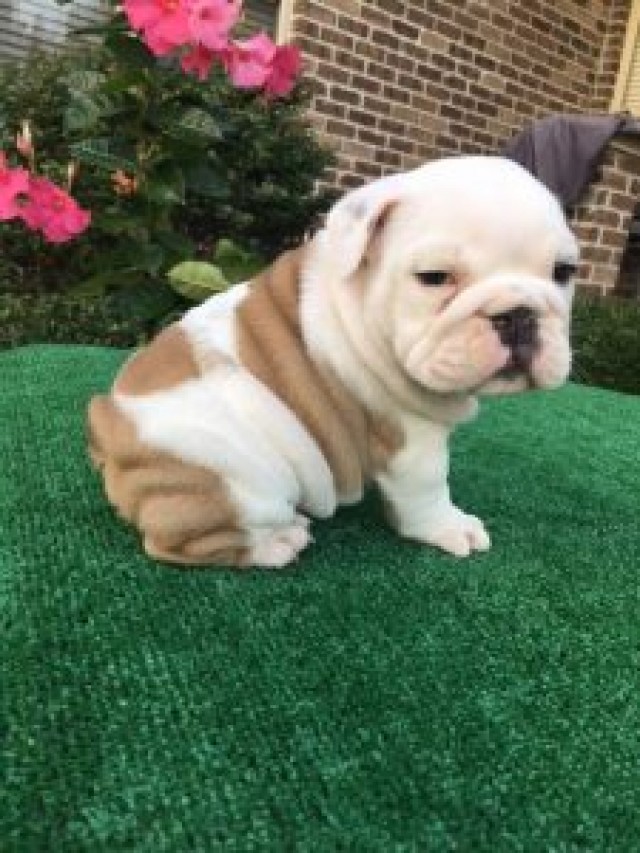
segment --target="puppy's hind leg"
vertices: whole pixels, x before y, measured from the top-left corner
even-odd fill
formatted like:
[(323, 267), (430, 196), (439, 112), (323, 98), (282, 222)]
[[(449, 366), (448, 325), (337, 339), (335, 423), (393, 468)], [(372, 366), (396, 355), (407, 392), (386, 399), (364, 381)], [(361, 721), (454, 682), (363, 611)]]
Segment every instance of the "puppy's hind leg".
[(252, 565), (273, 568), (280, 568), (295, 560), (299, 555), (313, 540), (309, 530), (309, 519), (296, 513), (293, 522), (287, 525), (269, 528), (255, 528), (249, 532), (253, 544), (247, 556), (248, 563)]
[(269, 568), (280, 568), (294, 561), (312, 540), (309, 530), (309, 518), (296, 512), (293, 494), (272, 492), (272, 496), (268, 498), (254, 490), (240, 489), (233, 489), (237, 505), (241, 508), (240, 515), (249, 545), (245, 558), (246, 565)]

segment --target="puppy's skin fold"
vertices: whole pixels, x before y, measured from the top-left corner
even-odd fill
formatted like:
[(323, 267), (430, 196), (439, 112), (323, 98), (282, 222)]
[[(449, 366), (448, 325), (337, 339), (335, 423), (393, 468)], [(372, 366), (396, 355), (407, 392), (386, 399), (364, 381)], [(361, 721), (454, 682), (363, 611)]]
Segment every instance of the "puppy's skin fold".
[[(300, 249), (286, 253), (261, 275), (193, 309), (125, 363), (109, 394), (92, 399), (87, 417), (91, 458), (102, 473), (107, 497), (124, 519), (139, 528), (146, 551), (154, 558), (186, 565), (284, 566), (311, 542), (308, 516), (329, 517), (339, 505), (360, 500), (367, 482), (375, 481), (383, 493), (390, 519), (399, 533), (461, 556), (490, 547), (482, 522), (452, 505), (448, 487), (448, 435), (457, 423), (474, 416), (478, 394), (556, 387), (566, 379), (571, 359), (568, 336), (572, 288), (551, 280), (555, 264), (576, 264), (577, 247), (556, 201), (534, 178), (511, 162), (497, 158), (451, 158), (377, 182), (348, 194), (329, 213), (325, 227)], [(526, 316), (526, 347), (521, 339)]]

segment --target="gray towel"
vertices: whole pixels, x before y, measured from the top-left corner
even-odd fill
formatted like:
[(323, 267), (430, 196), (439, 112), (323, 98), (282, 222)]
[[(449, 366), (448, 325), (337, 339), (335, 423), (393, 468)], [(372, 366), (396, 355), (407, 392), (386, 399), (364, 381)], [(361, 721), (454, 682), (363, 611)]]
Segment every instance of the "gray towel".
[(624, 114), (602, 115), (555, 115), (535, 121), (508, 142), (502, 152), (505, 156), (523, 165), (555, 194), (566, 209), (573, 206), (597, 174), (597, 168), (611, 139), (620, 133), (640, 135), (640, 122)]

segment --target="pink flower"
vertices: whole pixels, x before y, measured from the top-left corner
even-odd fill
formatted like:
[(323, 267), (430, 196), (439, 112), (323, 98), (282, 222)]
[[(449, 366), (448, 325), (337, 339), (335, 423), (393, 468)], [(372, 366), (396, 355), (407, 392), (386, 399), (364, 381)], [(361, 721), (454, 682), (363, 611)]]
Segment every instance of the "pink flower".
[(28, 187), (28, 201), (20, 210), (20, 217), (30, 229), (41, 231), (46, 240), (52, 243), (63, 243), (77, 236), (87, 228), (91, 220), (91, 213), (81, 208), (69, 194), (45, 178), (31, 176)]
[(205, 80), (209, 75), (213, 62), (216, 57), (216, 53), (203, 46), (199, 45), (189, 49), (181, 58), (180, 63), (182, 68), (185, 73), (193, 73), (201, 80)]
[(5, 153), (0, 151), (0, 221), (5, 221), (20, 216), (21, 208), (18, 202), (18, 197), (27, 193), (29, 182), (28, 172), (22, 168), (8, 168)]
[(289, 95), (295, 83), (295, 79), (301, 69), (301, 56), (298, 48), (291, 45), (277, 46), (275, 54), (272, 59), (269, 74), (264, 84), (264, 90), (267, 95), (278, 97)]
[(290, 46), (277, 47), (266, 33), (260, 33), (244, 41), (229, 41), (229, 33), (240, 17), (242, 0), (123, 0), (124, 11), (132, 28), (137, 31), (150, 50), (157, 56), (165, 56), (181, 48), (180, 64), (185, 73), (193, 73), (202, 80), (206, 79), (216, 59), (224, 65), (231, 80), (238, 88), (263, 88), (268, 96), (283, 96), (291, 91), (301, 63), (298, 49)]
[(189, 22), (192, 38), (196, 43), (212, 50), (219, 50), (227, 46), (229, 31), (237, 22), (240, 12), (241, 0), (192, 0), (189, 11)]
[(188, 10), (186, 0), (124, 0), (123, 7), (126, 16), (133, 29), (141, 32), (142, 38), (153, 53), (158, 56), (163, 56), (170, 53), (175, 49), (191, 41)]
[(228, 73), (233, 83), (240, 88), (255, 88), (263, 86), (269, 77), (272, 61), (276, 53), (276, 46), (266, 33), (260, 33), (243, 42), (232, 42), (225, 58), (225, 64)]

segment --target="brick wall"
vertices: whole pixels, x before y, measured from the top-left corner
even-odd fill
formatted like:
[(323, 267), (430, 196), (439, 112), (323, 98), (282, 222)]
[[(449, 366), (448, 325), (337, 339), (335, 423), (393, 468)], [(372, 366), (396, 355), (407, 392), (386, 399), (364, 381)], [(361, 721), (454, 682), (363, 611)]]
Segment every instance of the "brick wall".
[(610, 145), (602, 163), (599, 179), (592, 184), (575, 210), (572, 223), (575, 232), (582, 245), (580, 268), (576, 284), (602, 294), (615, 290), (624, 253), (628, 243), (629, 228), (640, 197), (640, 145), (636, 142), (621, 140)]
[[(581, 245), (581, 264), (576, 284), (603, 295), (612, 292), (618, 285), (621, 266), (629, 242), (628, 234), (640, 191), (639, 169), (640, 165), (640, 149), (635, 143), (622, 141), (620, 146), (613, 142), (605, 155), (597, 177), (588, 189), (572, 217), (572, 225)], [(595, 70), (593, 111), (607, 110), (612, 97), (618, 71), (631, 3), (611, 2), (605, 28), (601, 54)]]
[(608, 110), (612, 97), (617, 77), (632, 3), (625, 0), (613, 0), (608, 4), (603, 4), (608, 10), (608, 18), (605, 23), (604, 38), (599, 61), (595, 69), (594, 91), (595, 95), (594, 109)]
[(338, 166), (331, 178), (340, 187), (349, 187), (386, 173), (412, 167), (432, 157), (450, 153), (497, 152), (505, 141), (532, 118), (558, 111), (594, 112), (607, 110), (611, 97), (631, 0), (380, 0), (294, 0), (291, 35), (305, 52), (308, 76), (315, 86), (311, 115), (318, 130), (338, 153)]
[[(359, 185), (368, 179), (415, 166), (433, 157), (461, 153), (499, 153), (504, 142), (531, 120), (555, 112), (607, 112), (612, 97), (632, 0), (364, 0), (293, 0), (292, 36), (303, 49), (315, 92), (310, 114), (319, 132), (337, 153), (338, 165), (328, 178), (341, 189)], [(601, 172), (571, 219), (583, 248), (579, 284), (604, 293), (615, 288), (640, 185), (637, 176), (640, 160), (611, 147), (606, 155)]]

